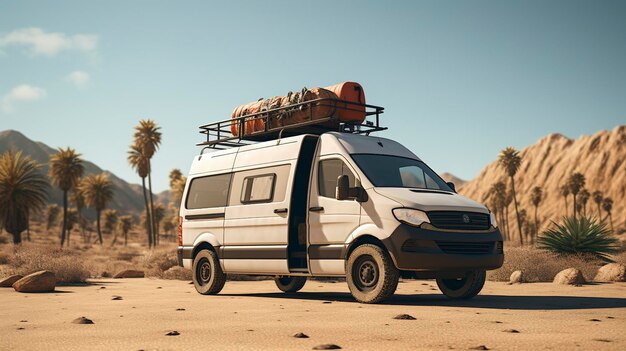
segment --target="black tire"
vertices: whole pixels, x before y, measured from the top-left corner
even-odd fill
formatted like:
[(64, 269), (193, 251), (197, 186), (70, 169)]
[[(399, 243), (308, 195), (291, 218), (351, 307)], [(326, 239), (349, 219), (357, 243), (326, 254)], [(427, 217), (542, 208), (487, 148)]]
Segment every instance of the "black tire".
[(486, 278), (486, 271), (482, 270), (468, 272), (464, 278), (456, 279), (444, 279), (438, 278), (436, 281), (439, 288), (445, 296), (451, 299), (469, 299), (475, 297), (483, 288)]
[(286, 276), (281, 277), (276, 277), (275, 282), (278, 288), (282, 291), (288, 293), (296, 292), (302, 289), (305, 284), (307, 280), (307, 277), (300, 276), (294, 277)]
[(357, 247), (350, 255), (346, 264), (346, 279), (351, 293), (357, 301), (364, 303), (378, 303), (392, 296), (397, 288), (400, 273), (399, 270), (395, 267), (391, 258), (385, 250), (375, 245), (369, 244), (364, 244)]
[(195, 257), (193, 262), (192, 275), (194, 285), (198, 293), (205, 295), (211, 295), (219, 293), (225, 285), (226, 279), (226, 275), (222, 270), (217, 255), (212, 251), (204, 249), (200, 251)]

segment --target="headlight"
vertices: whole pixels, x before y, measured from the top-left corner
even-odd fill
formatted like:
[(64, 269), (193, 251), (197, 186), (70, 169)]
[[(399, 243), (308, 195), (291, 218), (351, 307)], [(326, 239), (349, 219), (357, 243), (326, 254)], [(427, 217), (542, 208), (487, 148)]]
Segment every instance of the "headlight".
[(495, 228), (497, 228), (497, 223), (496, 218), (493, 212), (490, 212), (490, 221), (491, 225)]
[(400, 222), (415, 226), (419, 226), (423, 223), (430, 223), (429, 219), (425, 212), (419, 210), (407, 208), (397, 208), (393, 210), (394, 217)]

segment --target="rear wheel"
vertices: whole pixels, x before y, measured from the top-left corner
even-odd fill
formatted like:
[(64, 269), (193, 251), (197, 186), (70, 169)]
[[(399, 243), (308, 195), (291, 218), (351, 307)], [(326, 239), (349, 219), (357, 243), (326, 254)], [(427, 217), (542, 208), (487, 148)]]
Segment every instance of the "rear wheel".
[(279, 277), (275, 278), (275, 282), (277, 286), (281, 291), (289, 293), (292, 292), (296, 292), (302, 289), (306, 282), (307, 277), (295, 277), (285, 276), (283, 277)]
[(193, 263), (192, 275), (194, 286), (199, 293), (205, 295), (218, 294), (222, 289), (226, 281), (226, 275), (222, 270), (217, 256), (213, 251), (207, 250), (201, 250), (196, 256)]
[(436, 280), (439, 288), (443, 294), (452, 299), (470, 299), (477, 295), (483, 288), (486, 278), (486, 271), (482, 270), (472, 271), (467, 273), (465, 277), (454, 279), (445, 279), (439, 278)]
[(399, 278), (399, 271), (394, 265), (388, 253), (378, 246), (370, 244), (365, 244), (358, 247), (351, 253), (346, 266), (346, 277), (349, 288), (356, 300), (363, 303), (377, 303), (392, 296), (396, 290)]

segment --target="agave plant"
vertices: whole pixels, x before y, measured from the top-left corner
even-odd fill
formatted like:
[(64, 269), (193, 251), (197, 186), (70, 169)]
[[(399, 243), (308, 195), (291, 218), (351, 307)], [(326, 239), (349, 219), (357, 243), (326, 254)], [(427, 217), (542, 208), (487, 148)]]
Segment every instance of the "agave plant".
[(605, 222), (598, 222), (594, 219), (583, 216), (577, 218), (572, 216), (567, 217), (563, 217), (562, 224), (553, 222), (553, 227), (543, 232), (538, 239), (538, 248), (562, 254), (576, 254), (591, 255), (605, 261), (611, 261), (609, 255), (618, 251), (619, 247), (617, 239), (611, 236), (611, 232), (607, 227)]

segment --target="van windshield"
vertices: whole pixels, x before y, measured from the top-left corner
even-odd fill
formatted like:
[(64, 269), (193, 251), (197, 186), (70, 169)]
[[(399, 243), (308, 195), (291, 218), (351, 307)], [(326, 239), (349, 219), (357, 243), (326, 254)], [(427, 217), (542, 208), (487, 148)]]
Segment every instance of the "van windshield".
[(352, 157), (360, 168), (374, 185), (378, 187), (393, 187), (418, 188), (440, 190), (452, 192), (452, 190), (441, 177), (440, 177), (423, 162), (415, 159), (389, 155), (369, 154), (353, 154)]

